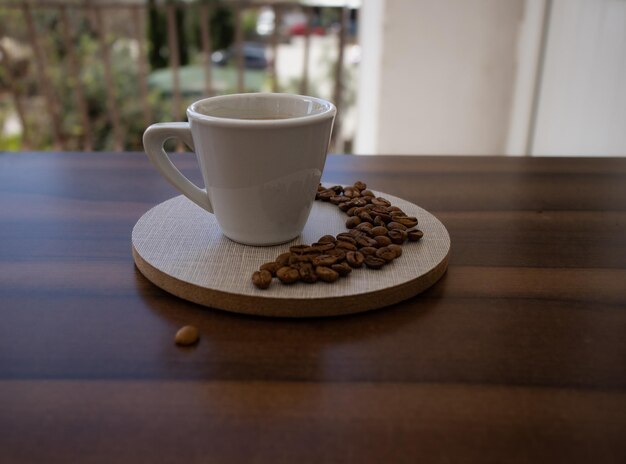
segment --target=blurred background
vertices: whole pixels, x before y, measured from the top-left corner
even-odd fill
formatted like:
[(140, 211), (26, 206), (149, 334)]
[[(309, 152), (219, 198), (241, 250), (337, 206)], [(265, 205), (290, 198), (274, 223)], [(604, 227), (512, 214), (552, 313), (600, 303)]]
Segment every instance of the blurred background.
[(141, 134), (146, 126), (157, 121), (183, 120), (187, 104), (202, 97), (229, 93), (266, 91), (300, 93), (330, 99), (339, 109), (331, 150), (336, 153), (375, 154), (465, 154), (531, 156), (553, 155), (626, 156), (626, 0), (296, 0), (292, 1), (182, 0), (0, 0), (0, 150), (71, 150), (142, 151)]

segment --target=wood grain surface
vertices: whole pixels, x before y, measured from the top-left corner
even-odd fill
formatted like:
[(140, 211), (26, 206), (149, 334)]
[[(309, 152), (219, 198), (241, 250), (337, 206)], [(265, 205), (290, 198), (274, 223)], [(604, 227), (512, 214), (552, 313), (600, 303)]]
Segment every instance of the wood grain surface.
[[(345, 184), (361, 178), (374, 188), (411, 201), (436, 215), (449, 230), (453, 247), (448, 274), (424, 294), (385, 310), (331, 319), (278, 320), (230, 314), (179, 300), (152, 285), (134, 268), (130, 245), (131, 228), (147, 209), (176, 194), (141, 154), (71, 153), (0, 153), (0, 462), (285, 462), (413, 462), (621, 463), (626, 461), (626, 159), (332, 156), (328, 160), (323, 180)], [(199, 327), (202, 339), (194, 348), (177, 348), (172, 341), (176, 330), (187, 323)], [(200, 181), (193, 157), (179, 154), (174, 161), (193, 180)]]

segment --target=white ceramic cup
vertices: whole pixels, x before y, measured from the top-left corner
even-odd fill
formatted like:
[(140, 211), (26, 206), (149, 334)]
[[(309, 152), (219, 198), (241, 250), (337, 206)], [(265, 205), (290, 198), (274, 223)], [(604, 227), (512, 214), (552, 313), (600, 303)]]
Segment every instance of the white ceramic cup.
[[(313, 97), (285, 94), (250, 93), (212, 97), (195, 102), (187, 110), (188, 122), (158, 123), (147, 128), (143, 136), (144, 148), (150, 160), (167, 180), (192, 201), (215, 216), (224, 235), (238, 243), (261, 246), (284, 243), (297, 237), (306, 224), (323, 170), (336, 110), (332, 103)], [(195, 151), (206, 189), (201, 189), (188, 180), (171, 162), (163, 148), (164, 141), (177, 137)]]

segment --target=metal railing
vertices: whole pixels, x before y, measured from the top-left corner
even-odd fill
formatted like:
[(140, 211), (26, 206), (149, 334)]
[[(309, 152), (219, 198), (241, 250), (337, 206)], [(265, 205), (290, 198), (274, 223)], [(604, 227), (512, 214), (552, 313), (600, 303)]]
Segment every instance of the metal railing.
[[(103, 69), (107, 125), (110, 129), (111, 141), (107, 149), (122, 151), (129, 148), (125, 135), (125, 124), (119, 111), (119, 98), (111, 52), (115, 38), (111, 36), (106, 14), (113, 11), (127, 15), (126, 20), (131, 23), (134, 34), (130, 37), (137, 45), (136, 63), (137, 75), (135, 102), (140, 108), (144, 127), (156, 121), (150, 102), (148, 78), (151, 71), (148, 54), (148, 44), (145, 31), (149, 5), (145, 3), (83, 1), (79, 3), (67, 1), (40, 1), (0, 2), (0, 12), (11, 10), (23, 20), (23, 28), (31, 49), (37, 78), (36, 89), (29, 90), (42, 98), (51, 133), (51, 147), (56, 150), (68, 149), (69, 137), (62, 124), (60, 96), (64, 90), (50, 77), (55, 66), (60, 67), (72, 84), (68, 86), (73, 94), (71, 100), (72, 108), (79, 117), (80, 149), (90, 151), (95, 149), (92, 117), (90, 113), (84, 86), (78, 78), (85, 65), (74, 50), (79, 34), (70, 18), (81, 17), (88, 25), (98, 45), (95, 51)], [(311, 28), (312, 7), (286, 2), (268, 3), (232, 0), (219, 2), (156, 2), (152, 6), (165, 15), (166, 25), (168, 66), (171, 72), (171, 120), (184, 119), (184, 99), (180, 78), (181, 66), (176, 15), (183, 10), (197, 16), (201, 49), (203, 76), (203, 96), (214, 95), (213, 81), (212, 44), (209, 18), (216, 5), (232, 9), (234, 20), (234, 50), (237, 92), (244, 92), (244, 37), (242, 16), (247, 10), (265, 7), (274, 10), (274, 28), (267, 42), (271, 53), (267, 71), (272, 92), (281, 92), (276, 66), (279, 59), (280, 27), (281, 15), (287, 9), (300, 8), (308, 20), (303, 35), (303, 58), (301, 79), (297, 90), (304, 95), (309, 92)], [(333, 93), (331, 98), (339, 109), (334, 134), (341, 133), (341, 119), (344, 58), (349, 11), (346, 7), (338, 7), (340, 20), (336, 29), (338, 51), (333, 76)], [(56, 28), (62, 40), (64, 55), (60, 61), (50, 62), (44, 42), (47, 32), (36, 20), (36, 15), (46, 12), (56, 13)], [(22, 142), (24, 147), (38, 148), (31, 141), (27, 109), (23, 102), (30, 96), (10, 77), (5, 90), (11, 94), (13, 105), (23, 129)], [(3, 66), (9, 67), (10, 55), (0, 44), (0, 51), (4, 61)]]

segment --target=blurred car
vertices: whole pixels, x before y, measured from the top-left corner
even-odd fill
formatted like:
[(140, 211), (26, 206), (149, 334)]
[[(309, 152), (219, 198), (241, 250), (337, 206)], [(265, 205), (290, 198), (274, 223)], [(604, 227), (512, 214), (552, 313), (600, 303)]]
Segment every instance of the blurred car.
[[(268, 64), (264, 46), (265, 45), (253, 42), (244, 42), (243, 47), (244, 68), (248, 69), (265, 69)], [(212, 53), (211, 58), (213, 64), (220, 66), (224, 66), (228, 64), (232, 61), (235, 62), (237, 51), (235, 46), (232, 46), (225, 50), (218, 50)]]

